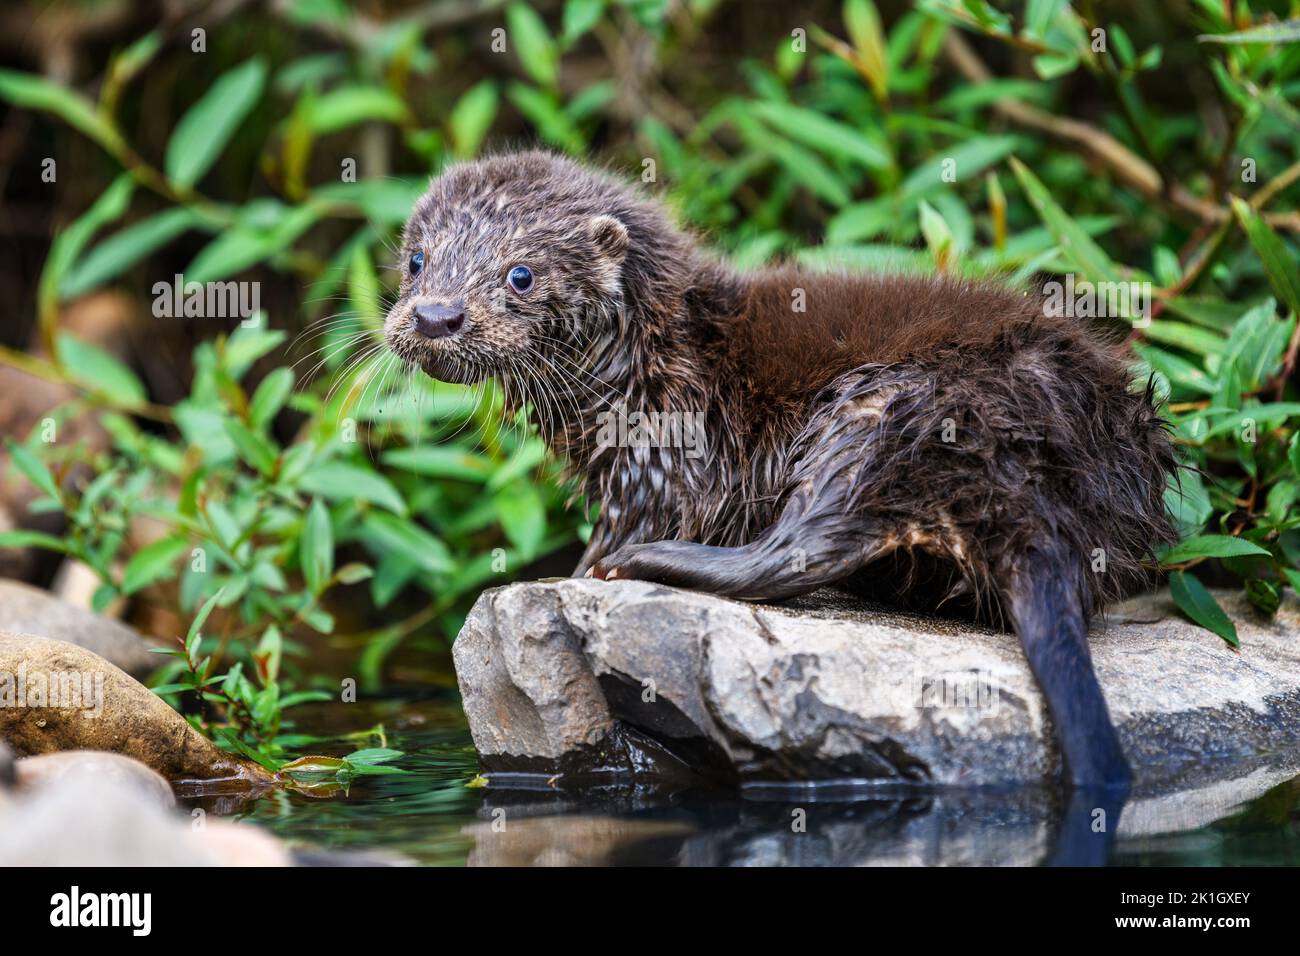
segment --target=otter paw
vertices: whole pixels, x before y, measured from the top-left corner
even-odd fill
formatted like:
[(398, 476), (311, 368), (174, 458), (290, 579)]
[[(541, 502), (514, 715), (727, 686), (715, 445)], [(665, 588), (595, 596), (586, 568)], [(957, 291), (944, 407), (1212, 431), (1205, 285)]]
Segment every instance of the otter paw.
[(589, 571), (589, 576), (604, 580), (633, 579), (649, 581), (663, 581), (664, 570), (661, 562), (655, 560), (654, 550), (657, 543), (626, 545), (617, 549), (596, 562)]

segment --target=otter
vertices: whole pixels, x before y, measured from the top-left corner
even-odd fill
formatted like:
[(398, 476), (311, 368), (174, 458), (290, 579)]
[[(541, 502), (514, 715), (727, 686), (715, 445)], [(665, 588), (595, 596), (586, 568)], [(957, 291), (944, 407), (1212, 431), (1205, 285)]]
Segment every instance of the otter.
[[(449, 167), (434, 179), (403, 230), (400, 292), (384, 323), (387, 343), (408, 366), (447, 382), (470, 384), (495, 375), (513, 408), (529, 406), (536, 425), (599, 512), (576, 574), (608, 580), (633, 578), (754, 601), (786, 599), (829, 584), (923, 608), (955, 607), (1014, 630), (1050, 709), (1069, 785), (1128, 789), (1131, 775), (1091, 663), (1087, 640), (1090, 615), (1149, 582), (1146, 560), (1153, 548), (1176, 538), (1162, 496), (1177, 461), (1150, 388), (1134, 383), (1120, 347), (1073, 320), (1052, 317), (1024, 290), (950, 275), (819, 274), (789, 265), (742, 273), (709, 253), (656, 202), (609, 173), (543, 151), (499, 155)], [(637, 415), (693, 415), (702, 424), (688, 449), (649, 428), (609, 429), (610, 418)]]

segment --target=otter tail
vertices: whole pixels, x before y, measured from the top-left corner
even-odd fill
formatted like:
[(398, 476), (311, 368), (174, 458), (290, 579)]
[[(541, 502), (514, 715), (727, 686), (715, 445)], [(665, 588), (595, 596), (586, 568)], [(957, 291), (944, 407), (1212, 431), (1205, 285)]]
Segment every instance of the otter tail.
[(1087, 639), (1087, 618), (1077, 562), (1071, 559), (1061, 541), (1049, 541), (1013, 558), (1002, 583), (1003, 604), (1046, 701), (1054, 723), (1063, 758), (1065, 779), (1077, 787), (1127, 789), (1132, 778), (1091, 662)]

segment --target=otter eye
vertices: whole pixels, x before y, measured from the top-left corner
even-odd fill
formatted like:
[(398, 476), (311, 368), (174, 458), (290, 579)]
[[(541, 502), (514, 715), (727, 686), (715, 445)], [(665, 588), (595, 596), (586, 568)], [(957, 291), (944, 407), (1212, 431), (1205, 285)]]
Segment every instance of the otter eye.
[(529, 267), (522, 265), (517, 265), (510, 270), (507, 277), (508, 284), (517, 293), (526, 293), (531, 287), (534, 280), (532, 271)]
[(408, 268), (410, 276), (416, 276), (422, 271), (424, 264), (424, 254), (421, 252), (416, 252), (411, 257), (408, 264)]

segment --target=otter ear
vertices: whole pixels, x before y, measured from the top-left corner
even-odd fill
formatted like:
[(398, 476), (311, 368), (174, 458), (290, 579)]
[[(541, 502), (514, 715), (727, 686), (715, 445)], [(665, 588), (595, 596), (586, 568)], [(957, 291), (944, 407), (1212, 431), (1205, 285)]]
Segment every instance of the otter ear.
[(627, 229), (621, 221), (611, 215), (598, 215), (589, 222), (589, 233), (599, 251), (609, 258), (620, 263), (625, 256), (629, 245), (629, 239)]

